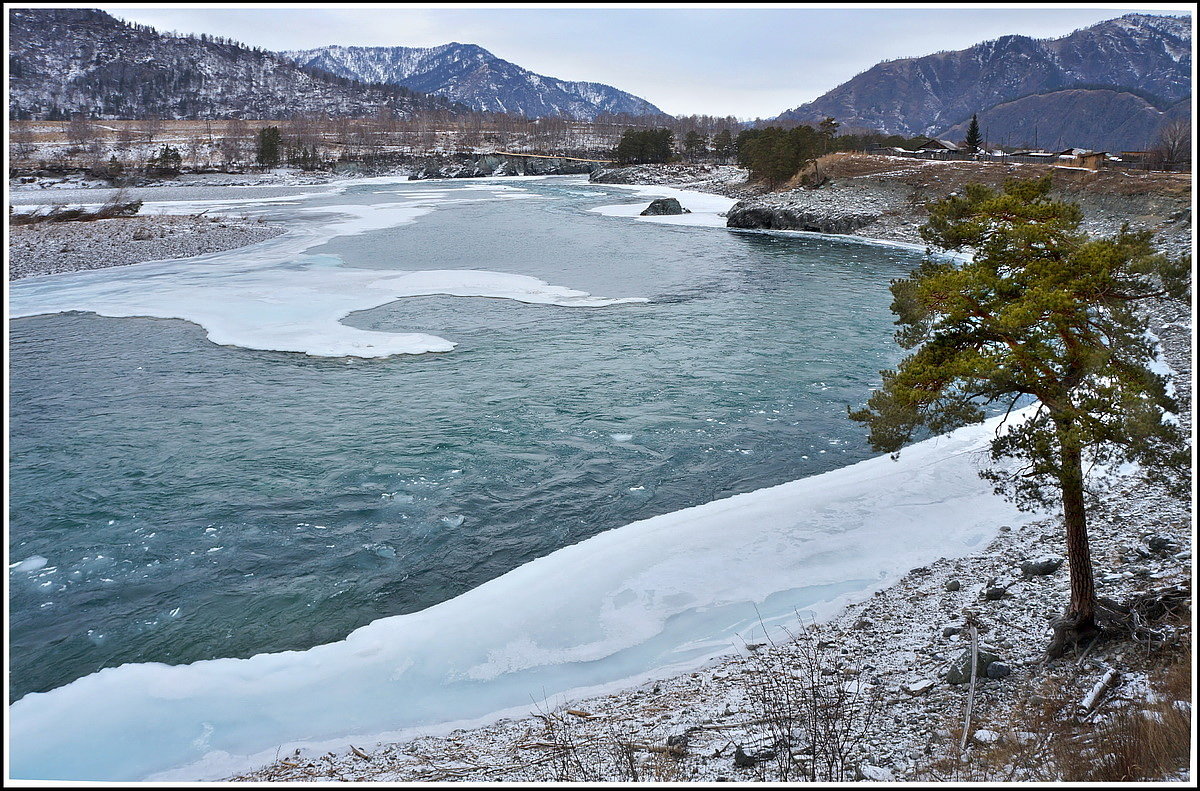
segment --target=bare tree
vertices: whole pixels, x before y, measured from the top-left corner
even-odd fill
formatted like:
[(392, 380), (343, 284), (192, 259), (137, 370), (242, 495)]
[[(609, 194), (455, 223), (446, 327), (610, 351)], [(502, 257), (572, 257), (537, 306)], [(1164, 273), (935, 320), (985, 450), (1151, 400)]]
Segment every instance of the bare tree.
[(219, 149), (224, 165), (228, 167), (241, 161), (245, 153), (247, 140), (251, 133), (249, 126), (244, 120), (235, 117), (230, 119), (226, 124), (224, 132), (219, 144)]
[(162, 132), (163, 124), (161, 117), (155, 113), (151, 113), (142, 118), (142, 126), (145, 139), (147, 143), (153, 143), (154, 139)]
[(96, 138), (96, 131), (86, 113), (79, 112), (72, 115), (66, 126), (65, 132), (68, 142), (77, 146), (84, 146), (89, 144)]
[(1192, 132), (1190, 119), (1180, 118), (1168, 122), (1161, 129), (1154, 145), (1151, 150), (1153, 159), (1169, 164), (1190, 161), (1192, 141)]
[(17, 121), (12, 124), (10, 140), (12, 144), (11, 152), (17, 160), (24, 161), (31, 157), (35, 149), (32, 124), (28, 121)]
[(115, 147), (120, 150), (129, 150), (138, 137), (127, 121), (120, 126), (117, 132)]

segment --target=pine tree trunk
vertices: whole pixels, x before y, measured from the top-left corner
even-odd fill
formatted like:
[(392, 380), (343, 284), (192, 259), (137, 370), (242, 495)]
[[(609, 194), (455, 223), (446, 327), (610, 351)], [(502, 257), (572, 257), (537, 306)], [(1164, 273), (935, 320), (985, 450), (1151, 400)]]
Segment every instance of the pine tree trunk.
[(1060, 424), (1060, 478), (1070, 579), (1070, 602), (1065, 616), (1056, 622), (1053, 637), (1047, 652), (1052, 658), (1061, 655), (1069, 648), (1076, 647), (1089, 641), (1099, 632), (1096, 623), (1096, 598), (1087, 532), (1081, 448), (1067, 436), (1066, 428)]
[(1064, 447), (1062, 451), (1062, 493), (1067, 550), (1070, 573), (1070, 589), (1071, 595), (1068, 614), (1076, 623), (1077, 629), (1094, 627), (1096, 599), (1085, 512), (1081, 450), (1077, 447)]

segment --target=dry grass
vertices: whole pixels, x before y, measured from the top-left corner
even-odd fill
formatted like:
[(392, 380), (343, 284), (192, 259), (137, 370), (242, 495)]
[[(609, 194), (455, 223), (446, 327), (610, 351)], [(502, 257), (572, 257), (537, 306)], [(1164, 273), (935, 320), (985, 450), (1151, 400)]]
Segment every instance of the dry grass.
[(960, 751), (961, 722), (947, 723), (946, 749), (923, 766), (914, 779), (932, 781), (1001, 782), (1130, 782), (1159, 780), (1188, 766), (1192, 748), (1191, 731), (1192, 663), (1190, 613), (1172, 612), (1157, 626), (1175, 633), (1175, 639), (1160, 644), (1148, 655), (1143, 646), (1129, 641), (1108, 646), (1108, 661), (1132, 680), (1143, 676), (1151, 694), (1125, 693), (1120, 685), (1091, 712), (1080, 710), (1081, 697), (1098, 678), (1097, 673), (1084, 674), (1073, 660), (1047, 671), (1015, 695), (1016, 704), (1006, 710), (984, 711), (973, 728), (984, 728), (1001, 735), (999, 740), (990, 744), (972, 743), (966, 751)]

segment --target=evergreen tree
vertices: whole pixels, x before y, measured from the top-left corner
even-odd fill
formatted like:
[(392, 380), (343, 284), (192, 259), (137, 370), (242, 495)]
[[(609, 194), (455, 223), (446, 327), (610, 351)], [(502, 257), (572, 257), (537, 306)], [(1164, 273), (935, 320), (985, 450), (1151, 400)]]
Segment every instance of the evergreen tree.
[(674, 142), (673, 133), (668, 129), (626, 129), (612, 156), (617, 163), (625, 165), (671, 162), (674, 158)]
[(970, 183), (963, 194), (933, 204), (921, 237), (932, 246), (953, 251), (974, 248), (974, 257), (965, 264), (931, 256), (907, 278), (892, 282), (899, 345), (915, 350), (894, 370), (882, 371), (882, 385), (851, 418), (868, 425), (873, 448), (896, 453), (923, 428), (938, 434), (984, 419), (983, 407), (996, 402), (1011, 409), (1021, 398), (1038, 400), (1029, 418), (997, 435), (991, 444), (992, 460), (1015, 459), (1020, 464), (981, 473), (1022, 508), (1062, 505), (1070, 570), (1070, 601), (1065, 616), (1056, 621), (1050, 656), (1093, 638), (1100, 628), (1087, 533), (1085, 466), (1138, 462), (1147, 477), (1185, 491), (1189, 454), (1184, 433), (1163, 414), (1178, 410), (1162, 378), (1150, 369), (1156, 351), (1134, 306), (1155, 298), (1184, 298), (1190, 286), (1190, 257), (1170, 259), (1153, 251), (1150, 232), (1123, 229), (1113, 238), (1091, 239), (1078, 229), (1083, 215), (1077, 205), (1048, 200), (1050, 176), (1041, 179), (1007, 182), (1000, 192)]
[(257, 137), (257, 148), (256, 157), (259, 164), (264, 167), (276, 167), (280, 163), (282, 136), (277, 126), (269, 126), (259, 130)]
[(820, 155), (822, 139), (812, 127), (802, 125), (787, 130), (777, 127), (744, 130), (737, 136), (737, 151), (738, 163), (749, 170), (751, 178), (775, 185), (781, 184), (805, 168)]
[(977, 115), (973, 114), (964, 142), (964, 146), (969, 152), (974, 153), (980, 151), (984, 142), (981, 135)]
[(837, 128), (840, 126), (831, 115), (822, 120), (818, 125), (817, 131), (822, 136), (822, 152), (825, 153), (833, 149), (833, 139), (836, 133)]
[(155, 175), (170, 176), (178, 175), (182, 168), (182, 156), (178, 150), (164, 143), (157, 156), (151, 158), (147, 166), (148, 172)]
[(706, 156), (708, 152), (708, 145), (706, 136), (695, 130), (689, 130), (684, 137), (684, 152), (688, 159), (695, 160), (700, 159)]
[(732, 135), (728, 128), (723, 128), (713, 137), (713, 154), (725, 163), (734, 155), (734, 143)]

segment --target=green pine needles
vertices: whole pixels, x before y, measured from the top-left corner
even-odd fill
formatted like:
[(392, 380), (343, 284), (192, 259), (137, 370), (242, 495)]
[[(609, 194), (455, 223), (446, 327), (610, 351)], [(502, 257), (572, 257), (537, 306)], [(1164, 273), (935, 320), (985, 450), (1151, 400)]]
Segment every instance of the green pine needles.
[(975, 251), (968, 262), (930, 255), (909, 277), (892, 282), (898, 344), (913, 351), (893, 370), (882, 371), (882, 387), (873, 393), (865, 408), (849, 414), (870, 429), (869, 441), (876, 450), (896, 453), (922, 430), (937, 434), (984, 420), (986, 406), (998, 404), (1011, 410), (1024, 396), (1038, 400), (1032, 416), (1022, 422), (1010, 421), (991, 443), (991, 458), (1018, 461), (981, 473), (1021, 508), (1062, 505), (1071, 575), (1071, 601), (1049, 650), (1054, 655), (1097, 634), (1095, 593), (1086, 530), (1087, 471), (1093, 466), (1136, 462), (1146, 477), (1185, 492), (1189, 483), (1190, 452), (1185, 435), (1169, 414), (1178, 410), (1164, 379), (1151, 369), (1157, 348), (1137, 305), (1156, 299), (1185, 299), (1190, 289), (1190, 257), (1172, 259), (1154, 251), (1151, 233), (1123, 228), (1112, 238), (1091, 238), (1079, 228), (1082, 216), (1078, 205), (1050, 200), (1051, 179), (1009, 180), (999, 192), (978, 184), (930, 206), (930, 219), (920, 232), (929, 246), (946, 251)]

